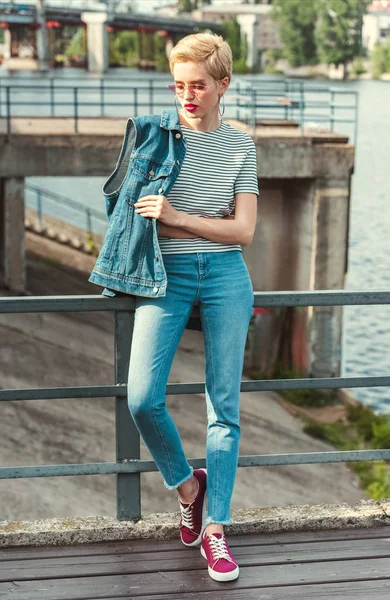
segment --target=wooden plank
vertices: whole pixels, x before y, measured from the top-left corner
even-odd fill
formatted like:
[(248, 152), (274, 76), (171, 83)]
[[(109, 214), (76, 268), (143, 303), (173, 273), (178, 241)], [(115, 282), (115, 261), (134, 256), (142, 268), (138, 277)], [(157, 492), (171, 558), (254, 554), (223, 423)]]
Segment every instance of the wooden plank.
[[(101, 555), (112, 554), (147, 552), (161, 552), (182, 549), (183, 545), (179, 539), (169, 540), (131, 540), (104, 542), (61, 546), (19, 547), (4, 548), (0, 549), (0, 560), (11, 560), (60, 557), (65, 556)], [(228, 535), (229, 545), (233, 548), (251, 545), (266, 545), (293, 544), (301, 542), (315, 543), (321, 540), (345, 540), (390, 538), (390, 525), (377, 528), (355, 528), (339, 530), (327, 530), (308, 532), (298, 532), (267, 534), (244, 535), (236, 536)]]
[[(311, 600), (316, 599), (331, 600), (367, 600), (371, 598), (374, 600), (387, 600), (390, 596), (390, 584), (389, 580), (383, 580), (379, 581), (372, 581), (352, 582), (337, 584), (311, 585), (304, 586), (280, 587), (267, 588), (262, 590), (258, 588), (241, 590), (233, 590), (229, 585), (228, 595), (225, 590), (218, 591), (187, 593), (185, 595), (185, 600), (293, 600)], [(162, 600), (180, 600), (177, 594), (166, 594), (157, 596)], [(156, 595), (138, 596), (139, 600), (156, 600)]]
[[(209, 577), (206, 569), (199, 571), (167, 572), (90, 577), (74, 577), (67, 579), (52, 579), (41, 581), (16, 581), (0, 584), (0, 595), (8, 596), (14, 600), (96, 600), (111, 598), (135, 598), (146, 593), (150, 595), (178, 594), (178, 598), (188, 592), (202, 592), (221, 589), (221, 583), (215, 582)], [(239, 579), (234, 582), (223, 584), (226, 589), (266, 588), (302, 585), (385, 579), (390, 582), (390, 559), (356, 560), (302, 564), (241, 567)]]
[[(136, 553), (96, 556), (68, 557), (0, 562), (0, 582), (74, 577), (87, 576), (150, 573), (158, 571), (165, 572), (204, 569), (204, 561), (198, 548), (183, 548), (178, 550), (155, 553)], [(372, 540), (332, 541), (323, 542), (279, 545), (276, 549), (274, 545), (237, 547), (234, 552), (240, 566), (261, 566), (275, 564), (287, 564), (359, 559), (390, 558), (390, 538)]]

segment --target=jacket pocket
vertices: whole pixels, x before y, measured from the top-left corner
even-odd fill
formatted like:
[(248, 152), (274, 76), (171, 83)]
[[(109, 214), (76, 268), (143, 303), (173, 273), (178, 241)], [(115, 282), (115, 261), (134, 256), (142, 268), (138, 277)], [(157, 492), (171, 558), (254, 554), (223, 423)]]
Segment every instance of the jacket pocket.
[(131, 162), (130, 169), (143, 176), (146, 180), (151, 181), (155, 181), (161, 178), (169, 176), (176, 162), (172, 161), (161, 163), (157, 160), (150, 157), (146, 157), (138, 156), (133, 158)]

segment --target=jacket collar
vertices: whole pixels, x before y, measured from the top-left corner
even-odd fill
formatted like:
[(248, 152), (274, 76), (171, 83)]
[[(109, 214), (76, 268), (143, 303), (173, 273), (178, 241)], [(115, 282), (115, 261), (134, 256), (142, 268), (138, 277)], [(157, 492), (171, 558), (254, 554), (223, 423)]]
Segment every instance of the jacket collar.
[(180, 121), (178, 112), (176, 107), (172, 107), (174, 108), (162, 109), (161, 116), (160, 127), (170, 130), (176, 130), (180, 131)]

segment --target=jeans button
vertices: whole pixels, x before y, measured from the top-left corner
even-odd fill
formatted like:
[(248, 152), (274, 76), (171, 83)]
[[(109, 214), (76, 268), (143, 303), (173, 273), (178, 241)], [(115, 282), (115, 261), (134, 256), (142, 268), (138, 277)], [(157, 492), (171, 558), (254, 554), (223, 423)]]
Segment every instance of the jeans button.
[(160, 187), (158, 190), (158, 193), (161, 194), (163, 190), (164, 189)]
[(154, 292), (158, 292), (158, 287), (154, 287), (153, 290)]
[(181, 138), (181, 134), (180, 133), (176, 133), (175, 136), (177, 139)]

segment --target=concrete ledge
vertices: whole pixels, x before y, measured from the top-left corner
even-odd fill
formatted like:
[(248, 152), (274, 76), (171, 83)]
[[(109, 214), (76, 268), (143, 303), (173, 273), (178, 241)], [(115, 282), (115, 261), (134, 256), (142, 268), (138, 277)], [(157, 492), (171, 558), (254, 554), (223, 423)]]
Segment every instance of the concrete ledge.
[[(133, 539), (172, 539), (179, 538), (178, 524), (179, 520), (179, 513), (156, 513), (143, 518), (137, 522), (132, 521), (122, 522), (110, 517), (74, 517), (33, 521), (0, 521), (0, 547), (26, 546), (63, 545)], [(346, 504), (324, 505), (308, 505), (250, 509), (240, 509), (232, 511), (233, 524), (226, 527), (226, 534), (236, 535), (306, 531), (386, 526), (390, 525), (390, 498), (379, 502), (373, 500), (363, 501), (353, 507)]]

